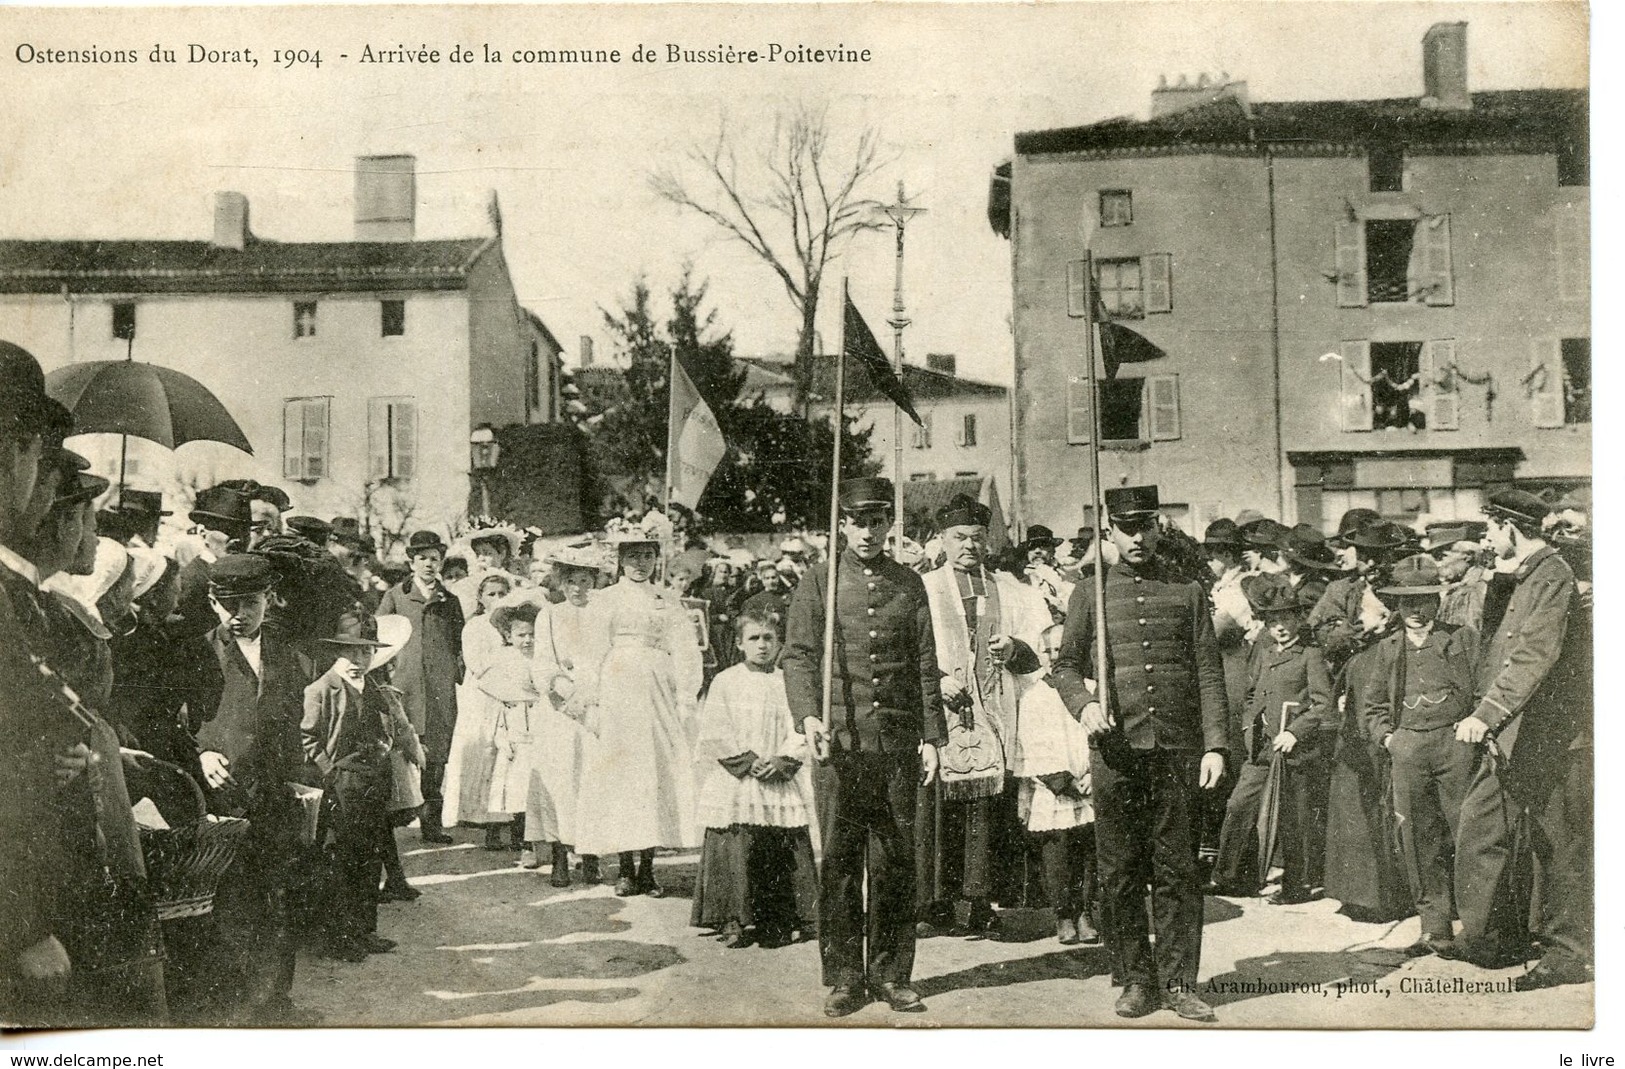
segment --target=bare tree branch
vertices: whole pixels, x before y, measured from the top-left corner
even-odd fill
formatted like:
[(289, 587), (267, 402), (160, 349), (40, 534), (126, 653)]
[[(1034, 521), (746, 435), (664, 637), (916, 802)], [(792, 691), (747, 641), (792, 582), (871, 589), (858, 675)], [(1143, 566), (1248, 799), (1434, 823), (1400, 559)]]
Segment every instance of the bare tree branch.
[(740, 137), (724, 117), (709, 147), (692, 146), (684, 153), (682, 170), (662, 169), (649, 175), (650, 189), (665, 202), (709, 220), (726, 235), (744, 245), (778, 277), (801, 320), (797, 351), (797, 372), (804, 405), (814, 343), (813, 333), (824, 272), (855, 234), (885, 228), (877, 200), (861, 196), (861, 188), (894, 161), (892, 156), (882, 152), (879, 133), (870, 127), (860, 130), (849, 153), (835, 149), (826, 108), (802, 105), (778, 114), (758, 156), (758, 173), (741, 174), (735, 147)]

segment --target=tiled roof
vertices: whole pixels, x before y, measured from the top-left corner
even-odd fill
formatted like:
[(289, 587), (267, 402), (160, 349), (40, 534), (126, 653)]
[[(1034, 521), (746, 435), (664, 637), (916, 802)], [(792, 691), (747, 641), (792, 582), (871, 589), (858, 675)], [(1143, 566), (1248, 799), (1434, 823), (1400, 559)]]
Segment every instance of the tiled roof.
[(1589, 108), (1588, 91), (1571, 89), (1530, 89), (1471, 93), (1471, 109), (1425, 108), (1417, 98), (1346, 101), (1254, 102), (1250, 107), (1232, 96), (1146, 121), (1116, 118), (1084, 126), (1019, 133), (1015, 139), (1017, 153), (1034, 154), (1107, 150), (1161, 149), (1199, 146), (1309, 143), (1348, 145), (1380, 143), (1445, 146), (1478, 143), (1517, 143), (1554, 149), (1560, 141), (1576, 141), (1584, 148)]
[(979, 477), (910, 480), (903, 483), (904, 509), (910, 517), (920, 516), (924, 522), (930, 522), (940, 508), (944, 507), (959, 494), (964, 494), (975, 500), (980, 500), (983, 478)]
[(73, 293), (311, 293), (354, 291), (458, 290), (466, 286), (470, 267), (495, 238), (398, 242), (327, 242), (289, 243), (251, 239), (242, 251), (220, 247), (206, 241), (133, 240), (0, 240), (0, 293), (57, 293), (65, 286)]

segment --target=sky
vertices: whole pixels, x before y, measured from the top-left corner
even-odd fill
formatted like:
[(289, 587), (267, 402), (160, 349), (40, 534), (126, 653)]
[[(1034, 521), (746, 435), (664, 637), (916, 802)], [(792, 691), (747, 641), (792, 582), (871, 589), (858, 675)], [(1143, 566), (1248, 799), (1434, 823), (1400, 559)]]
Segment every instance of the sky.
[[(1228, 74), (1248, 82), (1252, 100), (1363, 98), (1421, 94), (1421, 35), (1435, 21), (1467, 21), (1471, 88), (1581, 87), (1587, 83), (1585, 8), (1547, 0), (1498, 3), (1058, 3), (1039, 5), (820, 5), (98, 9), (0, 9), (0, 83), (10, 120), (0, 120), (0, 236), (20, 238), (208, 238), (216, 190), (246, 194), (256, 235), (289, 241), (350, 239), (355, 156), (403, 152), (417, 156), (420, 238), (487, 235), (487, 191), (500, 196), (505, 249), (520, 300), (547, 322), (574, 362), (583, 333), (609, 351), (600, 309), (617, 307), (641, 274), (662, 293), (691, 261), (743, 356), (792, 352), (799, 320), (771, 271), (708, 222), (665, 205), (649, 189), (647, 176), (729, 124), (747, 161), (785, 108), (827, 107), (838, 159), (865, 126), (878, 131), (889, 161), (867, 192), (891, 200), (900, 179), (927, 213), (909, 225), (905, 277), (911, 362), (930, 352), (956, 353), (961, 374), (1007, 384), (1012, 376), (1010, 248), (986, 223), (987, 180), (1019, 131), (1077, 125), (1115, 116), (1146, 117), (1158, 75)], [(874, 60), (864, 65), (677, 66), (626, 62), (637, 44), (764, 47), (773, 43), (868, 47)], [(853, 297), (882, 338), (893, 295), (893, 239), (887, 232), (860, 235), (828, 272), (826, 294), (849, 278)], [(454, 44), (482, 54), (485, 43), (500, 49), (621, 48), (618, 66), (448, 63)], [(175, 66), (19, 64), (21, 44), (42, 48), (176, 48)], [(438, 65), (368, 65), (357, 62), (363, 46), (440, 49)], [(260, 66), (185, 63), (189, 43), (255, 50)], [(273, 68), (269, 53), (276, 47), (321, 51), (322, 67)], [(839, 300), (825, 299), (820, 322), (833, 345)]]

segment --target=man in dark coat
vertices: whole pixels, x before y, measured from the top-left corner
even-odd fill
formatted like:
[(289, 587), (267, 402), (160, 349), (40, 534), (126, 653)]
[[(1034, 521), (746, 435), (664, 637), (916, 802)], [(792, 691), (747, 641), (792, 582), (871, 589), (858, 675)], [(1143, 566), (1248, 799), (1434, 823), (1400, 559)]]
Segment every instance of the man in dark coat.
[(215, 562), (210, 573), (210, 601), (221, 622), (210, 637), (223, 676), (219, 708), (197, 731), (200, 761), (208, 787), (210, 812), (249, 819), (249, 833), (221, 884), (213, 915), (237, 1001), (230, 1019), (261, 1024), (307, 1024), (291, 1002), (296, 947), (287, 909), (302, 816), (290, 785), (303, 766), (299, 730), (308, 675), (293, 649), (262, 629), (273, 573), (270, 564), (258, 555), (230, 554)]
[(1455, 737), (1456, 725), (1473, 710), (1479, 639), (1475, 629), (1439, 620), (1445, 581), (1437, 565), (1428, 556), (1418, 555), (1399, 561), (1382, 596), (1395, 599), (1401, 627), (1372, 647), (1374, 685), (1368, 688), (1362, 710), (1370, 738), (1390, 755), (1394, 806), (1402, 853), (1423, 929), (1412, 953), (1435, 952), (1453, 940), (1454, 899), (1451, 870), (1462, 802), (1474, 770), (1476, 750)]
[[(867, 478), (847, 481), (841, 488), (842, 532), (847, 542), (837, 564), (830, 721), (824, 722), (823, 687), (827, 568), (813, 569), (798, 587), (788, 615), (788, 645), (782, 661), (788, 701), (798, 730), (807, 734), (818, 759), (830, 763), (831, 817), (822, 824), (824, 839), (819, 934), (824, 982), (832, 988), (824, 1012), (833, 1018), (850, 1014), (876, 995), (898, 1011), (922, 1011), (923, 1003), (909, 985), (914, 955), (914, 821), (916, 784), (931, 784), (937, 772), (937, 747), (946, 737), (936, 649), (925, 589), (919, 575), (883, 555), (884, 537), (892, 522), (893, 486), (887, 479)], [(869, 875), (868, 912), (865, 916), (863, 885), (866, 862)]]
[(1545, 540), (1541, 524), (1550, 507), (1530, 493), (1511, 489), (1493, 495), (1484, 510), (1490, 520), (1489, 541), (1501, 559), (1516, 563), (1514, 591), (1493, 634), (1485, 635), (1478, 673), (1479, 700), (1473, 714), (1456, 725), (1458, 740), (1484, 748), (1462, 809), (1455, 869), (1457, 902), (1463, 925), (1460, 939), (1442, 956), (1484, 964), (1503, 964), (1519, 947), (1496, 943), (1509, 937), (1496, 920), (1507, 911), (1511, 873), (1509, 814), (1527, 806), (1533, 827), (1533, 848), (1543, 879), (1539, 925), (1542, 959), (1516, 983), (1520, 991), (1590, 980), (1594, 938), (1591, 874), (1593, 781), (1591, 735), (1590, 650), (1585, 642), (1567, 642), (1571, 618), (1577, 610), (1575, 573)]
[[(1112, 952), (1114, 979), (1124, 987), (1115, 1012), (1137, 1018), (1164, 1006), (1189, 1019), (1212, 1020), (1213, 1009), (1196, 995), (1203, 911), (1193, 835), (1196, 790), (1216, 788), (1223, 775), (1228, 741), (1226, 698), (1221, 658), (1203, 592), (1195, 581), (1170, 580), (1154, 557), (1159, 532), (1157, 487), (1139, 486), (1107, 490), (1108, 535), (1121, 559), (1104, 574), (1107, 705), (1084, 682), (1103, 676), (1096, 666), (1096, 607), (1093, 581), (1080, 581), (1073, 594), (1054, 678), (1068, 710), (1089, 731), (1099, 870), (1103, 897), (1103, 934)], [(1157, 937), (1153, 954), (1147, 923), (1147, 884)]]
[(177, 612), (181, 634), (202, 636), (219, 625), (209, 597), (210, 572), (214, 563), (228, 553), (240, 552), (247, 546), (252, 524), (251, 504), (248, 495), (229, 487), (217, 486), (200, 491), (189, 518), (203, 528), (204, 549), (182, 568), (179, 579)]
[(442, 784), (458, 712), (455, 687), (463, 680), (462, 635), (464, 619), (460, 603), (440, 581), (440, 570), (448, 547), (433, 531), (417, 531), (410, 536), (406, 549), (413, 575), (403, 583), (386, 591), (378, 606), (377, 615), (403, 615), (412, 622), (412, 636), (396, 660), (395, 684), (400, 690), (412, 728), (419, 734), (425, 753), (421, 788), (424, 799), (420, 824), (423, 841), (446, 844), (453, 841), (441, 828)]

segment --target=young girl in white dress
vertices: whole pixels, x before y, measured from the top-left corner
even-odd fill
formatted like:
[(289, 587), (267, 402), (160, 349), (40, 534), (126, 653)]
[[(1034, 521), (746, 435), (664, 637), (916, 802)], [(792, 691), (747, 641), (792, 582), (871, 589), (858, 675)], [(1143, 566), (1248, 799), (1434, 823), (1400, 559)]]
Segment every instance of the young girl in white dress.
[[(459, 716), (454, 730), (443, 788), (442, 824), (449, 828), (461, 823), (485, 825), (485, 849), (505, 850), (501, 829), (512, 821), (506, 814), (492, 813), (486, 807), (496, 766), (494, 743), (499, 708), (482, 695), (478, 683), (505, 642), (492, 625), (492, 611), (511, 588), (511, 581), (503, 575), (489, 574), (478, 585), (475, 611), (464, 626), (462, 643), (466, 677), (458, 689)], [(519, 847), (517, 833), (512, 846)]]
[(584, 713), (584, 723), (597, 739), (584, 776), (577, 816), (577, 848), (586, 855), (620, 854), (616, 894), (663, 896), (652, 874), (656, 847), (688, 849), (701, 845), (696, 823), (692, 732), (703, 671), (698, 637), (682, 604), (653, 584), (660, 554), (657, 535), (627, 524), (611, 526), (607, 540), (617, 551), (618, 582), (595, 595), (582, 622), (586, 640), (595, 652), (592, 663), (579, 665), (575, 703)]
[[(602, 553), (593, 545), (579, 543), (559, 549), (547, 557), (566, 600), (544, 606), (538, 618), (534, 676), (543, 696), (539, 714), (536, 750), (526, 809), (526, 837), (536, 861), (525, 860), (528, 867), (540, 867), (541, 843), (551, 844), (551, 885), (562, 888), (571, 884), (569, 854), (578, 837), (578, 806), (588, 754), (594, 742), (589, 732), (565, 710), (580, 712), (568, 703), (583, 665), (597, 665), (604, 651), (593, 654), (583, 622), (601, 570)], [(583, 879), (594, 884), (599, 880), (597, 856), (583, 856)]]

